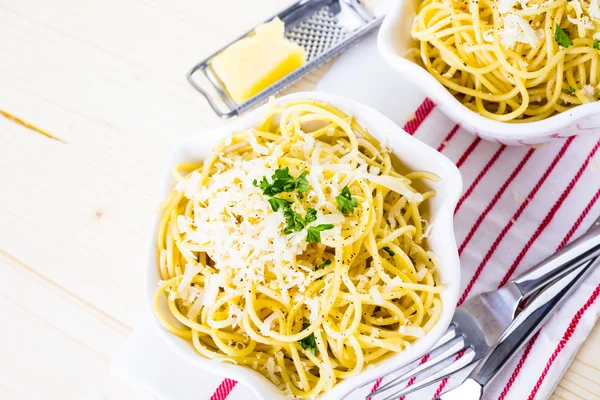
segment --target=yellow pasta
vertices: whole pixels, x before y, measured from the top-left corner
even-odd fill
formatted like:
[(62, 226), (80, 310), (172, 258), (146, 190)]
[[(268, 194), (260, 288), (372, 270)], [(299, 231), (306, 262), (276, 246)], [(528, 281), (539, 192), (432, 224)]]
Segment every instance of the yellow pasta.
[[(164, 203), (157, 240), (160, 281), (155, 298), (155, 311), (166, 330), (189, 341), (201, 356), (246, 366), (265, 376), (291, 398), (311, 399), (333, 387), (338, 381), (357, 374), (369, 365), (404, 349), (432, 329), (442, 312), (437, 274), (437, 258), (426, 246), (427, 227), (424, 205), (434, 192), (421, 193), (412, 186), (415, 180), (437, 181), (437, 176), (426, 172), (413, 172), (404, 176), (397, 171), (393, 156), (351, 117), (330, 105), (306, 100), (270, 107), (264, 118), (254, 128), (231, 134), (217, 144), (210, 156), (201, 164), (183, 164), (173, 172), (178, 182)], [(166, 300), (168, 307), (158, 307)]]
[(425, 0), (420, 5), (411, 31), (413, 37), (419, 41), (419, 47), (411, 54), (460, 101), (471, 110), (491, 119), (508, 122), (525, 122), (538, 121), (581, 104), (598, 101), (600, 94), (600, 10), (598, 0)]

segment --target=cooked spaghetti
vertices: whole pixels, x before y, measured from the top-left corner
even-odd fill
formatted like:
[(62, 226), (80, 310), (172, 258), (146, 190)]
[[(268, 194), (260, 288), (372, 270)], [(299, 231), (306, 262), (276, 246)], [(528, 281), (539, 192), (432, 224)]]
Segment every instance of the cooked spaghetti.
[(483, 116), (500, 121), (526, 122), (540, 120), (580, 104), (597, 101), (600, 95), (600, 9), (598, 0), (425, 0), (420, 4), (412, 28), (412, 36), (421, 42), (412, 56), (419, 58), (425, 68), (467, 107)]
[(155, 309), (163, 326), (169, 331), (192, 342), (198, 353), (204, 357), (246, 366), (260, 372), (291, 398), (312, 398), (390, 354), (401, 352), (433, 328), (441, 315), (440, 285), (436, 283), (437, 257), (424, 245), (429, 229), (424, 218), (424, 203), (436, 193), (432, 191), (418, 192), (411, 184), (416, 180), (437, 181), (437, 176), (426, 172), (413, 172), (403, 175), (396, 171), (390, 152), (367, 133), (352, 117), (329, 105), (307, 100), (270, 107), (264, 120), (254, 128), (236, 132), (220, 141), (203, 164), (182, 164), (174, 170), (178, 182), (165, 202), (157, 240), (161, 281), (156, 292)]

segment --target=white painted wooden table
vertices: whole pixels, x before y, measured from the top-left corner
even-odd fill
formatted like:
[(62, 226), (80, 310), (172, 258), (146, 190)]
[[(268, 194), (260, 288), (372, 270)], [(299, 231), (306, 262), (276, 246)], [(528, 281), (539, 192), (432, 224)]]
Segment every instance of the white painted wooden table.
[[(190, 66), (292, 1), (288, 0), (195, 0), (0, 0), (0, 313), (0, 399), (130, 399), (147, 398), (109, 375), (109, 356), (123, 343), (143, 310), (142, 275), (147, 236), (159, 174), (170, 146), (184, 135), (222, 124), (184, 78)], [(555, 392), (556, 399), (600, 399), (600, 326), (596, 327)], [(320, 76), (317, 72), (296, 86), (304, 89), (312, 87)]]

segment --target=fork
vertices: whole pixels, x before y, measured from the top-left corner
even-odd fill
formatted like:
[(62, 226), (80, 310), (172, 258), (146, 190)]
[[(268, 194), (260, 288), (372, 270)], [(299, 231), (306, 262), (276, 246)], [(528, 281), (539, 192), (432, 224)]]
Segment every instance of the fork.
[(596, 258), (585, 263), (565, 277), (546, 287), (532, 301), (528, 303), (498, 340), (462, 383), (457, 387), (436, 398), (436, 400), (480, 400), (483, 395), (485, 387), (517, 353), (519, 349), (527, 343), (554, 313), (570, 296), (577, 288), (594, 270), (600, 263), (600, 258)]
[(600, 254), (600, 216), (583, 235), (524, 274), (496, 290), (482, 293), (468, 300), (456, 309), (453, 319), (447, 331), (434, 349), (430, 351), (426, 357), (415, 361), (394, 372), (392, 380), (367, 396), (375, 400), (389, 400), (403, 396), (436, 382), (456, 372), (481, 359), (496, 342), (516, 318), (521, 303), (548, 285), (569, 274)]

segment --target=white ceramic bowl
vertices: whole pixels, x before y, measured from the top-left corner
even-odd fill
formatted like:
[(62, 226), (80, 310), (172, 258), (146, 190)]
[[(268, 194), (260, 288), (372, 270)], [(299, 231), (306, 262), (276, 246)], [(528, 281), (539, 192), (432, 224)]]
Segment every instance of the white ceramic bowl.
[[(331, 390), (320, 396), (320, 400), (340, 399), (359, 386), (386, 374), (422, 356), (441, 338), (452, 318), (457, 300), (460, 281), (459, 261), (453, 228), (453, 213), (462, 189), (462, 178), (456, 166), (443, 155), (408, 134), (379, 112), (352, 100), (322, 93), (298, 93), (279, 98), (276, 102), (281, 103), (296, 99), (313, 99), (331, 104), (352, 115), (378, 140), (387, 140), (388, 145), (403, 163), (412, 170), (425, 170), (435, 173), (441, 178), (440, 182), (432, 185), (437, 192), (437, 196), (430, 200), (430, 221), (434, 226), (428, 241), (429, 247), (441, 258), (440, 277), (445, 289), (441, 294), (443, 309), (440, 321), (427, 335), (420, 339), (408, 350), (379, 363), (375, 366), (350, 379), (342, 381)], [(172, 167), (182, 162), (203, 160), (208, 156), (217, 141), (232, 131), (238, 131), (255, 126), (263, 114), (266, 106), (263, 106), (218, 129), (188, 136), (175, 146), (168, 159), (160, 187), (160, 202), (166, 197), (174, 183), (171, 173)], [(239, 381), (251, 390), (260, 400), (281, 400), (285, 398), (269, 380), (250, 368), (209, 360), (196, 353), (191, 343), (176, 336), (159, 327), (165, 342), (180, 356), (198, 368), (225, 376)], [(157, 214), (150, 237), (149, 255), (147, 262), (146, 291), (148, 303), (151, 307), (159, 279), (156, 245), (156, 235), (159, 218)]]
[(483, 138), (509, 145), (542, 143), (555, 138), (560, 138), (588, 132), (600, 132), (600, 101), (577, 106), (565, 112), (553, 116), (541, 121), (525, 123), (509, 123), (495, 121), (482, 116), (472, 111), (459, 102), (447, 89), (422, 67), (404, 57), (408, 49), (415, 46), (417, 42), (412, 39), (410, 31), (417, 7), (421, 0), (396, 0), (384, 20), (378, 35), (378, 47), (381, 54), (388, 64), (401, 75), (413, 82), (418, 82), (419, 87), (434, 101), (443, 113), (460, 124), (465, 129)]

